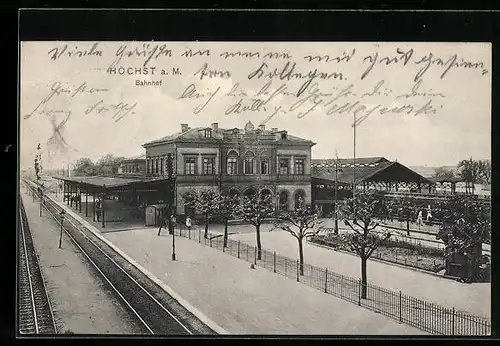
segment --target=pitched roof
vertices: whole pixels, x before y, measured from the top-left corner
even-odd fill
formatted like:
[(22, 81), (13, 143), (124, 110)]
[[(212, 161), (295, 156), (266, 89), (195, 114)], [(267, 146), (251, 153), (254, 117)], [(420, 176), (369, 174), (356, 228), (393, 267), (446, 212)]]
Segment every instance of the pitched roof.
[[(388, 181), (411, 182), (429, 183), (429, 180), (405, 166), (397, 162), (392, 162), (382, 157), (370, 157), (372, 158), (340, 159), (339, 170), (337, 173), (337, 182), (351, 185), (355, 174), (357, 184), (366, 181)], [(317, 179), (335, 181), (335, 167), (333, 159), (327, 160), (317, 160), (313, 159), (311, 163), (311, 176)], [(355, 168), (352, 166), (355, 160)]]
[(146, 155), (147, 154), (143, 153), (142, 154), (127, 158), (126, 158), (121, 162), (124, 163), (139, 160), (144, 160), (146, 159)]
[[(246, 133), (244, 129), (234, 128), (225, 129), (219, 128), (214, 132), (211, 127), (196, 127), (194, 128), (190, 128), (184, 132), (179, 132), (154, 140), (148, 142), (142, 145), (145, 146), (180, 140), (207, 140), (211, 141), (216, 140), (223, 140), (227, 136), (233, 134), (236, 130), (238, 135), (243, 135)], [(300, 142), (306, 144), (315, 144), (311, 141), (289, 134), (287, 134), (287, 141), (294, 142)], [(270, 130), (262, 130), (257, 128), (251, 133), (266, 135), (270, 138), (269, 136), (274, 136), (275, 133), (283, 132), (283, 130), (274, 131)], [(212, 137), (207, 138), (204, 134), (204, 129), (212, 130)]]

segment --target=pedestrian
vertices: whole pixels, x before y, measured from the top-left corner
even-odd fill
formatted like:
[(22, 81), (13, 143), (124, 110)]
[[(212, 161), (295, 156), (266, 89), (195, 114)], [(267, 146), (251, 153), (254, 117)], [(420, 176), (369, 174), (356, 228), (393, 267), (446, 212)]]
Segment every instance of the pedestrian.
[(158, 233), (157, 235), (159, 236), (161, 232), (162, 227), (163, 228), (166, 228), (167, 224), (166, 226), (167, 215), (160, 217), (160, 221), (159, 226)]
[(99, 221), (101, 214), (101, 204), (99, 199), (97, 199), (95, 203), (95, 207), (96, 211), (97, 221)]
[(423, 220), (422, 210), (419, 210), (417, 218), (417, 224), (418, 226), (422, 225), (422, 220), (423, 222), (422, 218)]
[(426, 221), (429, 225), (431, 222), (432, 216), (431, 209), (430, 205), (428, 205), (427, 210)]
[(173, 234), (173, 233), (175, 230), (176, 220), (176, 218), (173, 212), (170, 217), (170, 225), (169, 234)]
[(186, 221), (185, 221), (187, 229), (190, 230), (191, 228), (192, 222), (190, 217), (189, 214), (186, 218)]

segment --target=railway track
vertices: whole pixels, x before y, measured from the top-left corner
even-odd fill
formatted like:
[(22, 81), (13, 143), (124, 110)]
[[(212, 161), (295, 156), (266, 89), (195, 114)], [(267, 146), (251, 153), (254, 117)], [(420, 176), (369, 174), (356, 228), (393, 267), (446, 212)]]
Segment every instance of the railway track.
[(25, 210), (21, 198), (19, 202), (20, 209), (19, 226), (19, 250), (18, 295), (18, 326), (20, 334), (26, 335), (33, 334), (56, 334), (57, 330), (50, 302), (44, 280), (39, 265), (30, 231), (29, 225)]
[[(100, 244), (100, 240), (66, 212), (63, 225), (66, 236), (71, 239), (108, 285), (116, 294), (142, 325), (147, 333), (157, 335), (185, 335), (216, 334), (213, 330), (199, 321), (189, 312), (171, 297), (166, 297), (167, 293), (153, 285), (145, 275), (133, 270), (132, 266), (117, 254), (110, 254), (110, 248), (106, 249), (107, 245)], [(54, 219), (60, 225), (59, 212), (63, 209), (49, 198), (45, 198), (44, 208)], [(29, 186), (25, 183), (32, 193), (36, 193), (33, 189), (33, 185)]]

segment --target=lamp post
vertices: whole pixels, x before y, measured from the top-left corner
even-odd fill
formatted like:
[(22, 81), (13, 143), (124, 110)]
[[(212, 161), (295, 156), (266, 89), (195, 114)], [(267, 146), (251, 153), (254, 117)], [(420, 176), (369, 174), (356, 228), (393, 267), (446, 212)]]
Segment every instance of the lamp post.
[(172, 233), (172, 261), (175, 261), (176, 260), (175, 247), (175, 228)]
[(62, 246), (63, 227), (63, 224), (65, 212), (63, 208), (60, 213), (59, 212), (61, 224), (60, 229), (59, 246), (60, 249)]

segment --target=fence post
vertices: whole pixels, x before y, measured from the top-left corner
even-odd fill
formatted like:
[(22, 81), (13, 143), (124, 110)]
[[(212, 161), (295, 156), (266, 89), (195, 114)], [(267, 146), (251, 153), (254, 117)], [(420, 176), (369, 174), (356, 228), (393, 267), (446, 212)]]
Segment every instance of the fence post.
[(237, 248), (237, 257), (239, 260), (240, 256), (240, 242), (238, 239)]
[[(225, 252), (225, 248), (223, 243), (222, 246), (222, 251)], [(217, 239), (219, 239), (218, 237)]]
[(359, 279), (358, 282), (358, 304), (360, 307), (361, 303), (361, 279)]
[(276, 273), (276, 252), (274, 252), (273, 257), (273, 265), (274, 273)]
[(297, 278), (297, 282), (299, 282), (299, 261), (297, 258), (296, 264)]
[(188, 233), (188, 238), (190, 241), (191, 237), (191, 231), (189, 228)]
[(254, 246), (254, 265), (256, 265), (257, 255), (257, 248), (258, 247)]
[(455, 309), (453, 306), (452, 311), (452, 335), (455, 335)]
[(399, 294), (399, 321), (401, 324), (402, 320), (402, 293), (400, 289)]
[(210, 247), (212, 247), (212, 239), (210, 236), (209, 243)]
[(324, 292), (327, 293), (327, 285), (328, 279), (327, 281), (328, 277), (328, 268), (325, 268), (325, 283)]
[(199, 242), (201, 245), (201, 231), (199, 228)]

